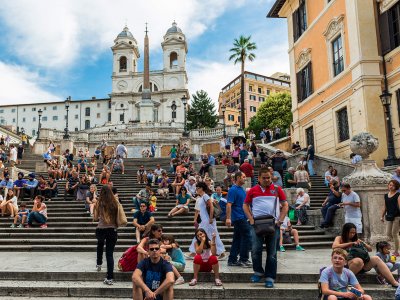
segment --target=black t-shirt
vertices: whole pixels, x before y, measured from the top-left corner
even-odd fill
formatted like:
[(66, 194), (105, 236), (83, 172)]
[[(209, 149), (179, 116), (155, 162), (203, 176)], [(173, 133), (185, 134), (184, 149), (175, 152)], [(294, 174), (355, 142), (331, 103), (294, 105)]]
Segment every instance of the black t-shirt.
[[(173, 272), (172, 265), (168, 262), (161, 258), (159, 262), (155, 264), (151, 262), (150, 258), (146, 258), (137, 265), (137, 269), (141, 270), (142, 276), (144, 282), (151, 291), (156, 291), (166, 278), (166, 273)], [(155, 298), (158, 300), (162, 300), (162, 295), (159, 295)]]
[(314, 160), (314, 158), (315, 152), (313, 147), (309, 149), (308, 148), (307, 155), (309, 160)]
[(148, 223), (149, 222), (151, 217), (152, 217), (152, 213), (148, 211), (147, 211), (143, 214), (138, 210), (133, 214), (133, 218), (136, 219), (137, 219), (137, 223), (140, 225), (144, 225)]
[(259, 152), (258, 156), (259, 154), (261, 161), (261, 162), (265, 162), (266, 160), (266, 153), (264, 152)]
[(272, 162), (272, 166), (274, 170), (279, 171), (283, 170), (283, 161), (286, 159), (283, 157), (279, 157), (280, 156), (276, 157), (273, 157), (271, 161)]

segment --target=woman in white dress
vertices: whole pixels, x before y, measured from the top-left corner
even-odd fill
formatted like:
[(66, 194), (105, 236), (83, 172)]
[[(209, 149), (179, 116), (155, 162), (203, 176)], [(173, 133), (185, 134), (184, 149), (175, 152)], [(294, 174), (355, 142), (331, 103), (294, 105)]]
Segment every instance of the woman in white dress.
[[(225, 252), (225, 248), (220, 238), (217, 228), (216, 223), (216, 219), (213, 216), (213, 207), (211, 199), (206, 192), (208, 189), (207, 185), (203, 182), (199, 182), (196, 186), (198, 198), (197, 197), (195, 208), (195, 214), (194, 221), (195, 227), (201, 228), (205, 230), (208, 236), (213, 236), (214, 232), (216, 236), (217, 255), (221, 255)], [(189, 249), (190, 253), (196, 253), (195, 248), (195, 244), (196, 240), (194, 237)], [(211, 210), (210, 214), (211, 214), (213, 218), (210, 218), (207, 208), (207, 202), (211, 206)], [(199, 214), (201, 219), (200, 224), (197, 224), (197, 218)]]

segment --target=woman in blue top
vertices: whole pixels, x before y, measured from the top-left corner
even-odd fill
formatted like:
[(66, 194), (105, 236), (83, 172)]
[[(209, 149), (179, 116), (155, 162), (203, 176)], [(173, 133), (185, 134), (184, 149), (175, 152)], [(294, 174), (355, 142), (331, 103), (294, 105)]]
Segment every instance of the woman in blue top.
[(162, 239), (161, 237), (162, 243), (161, 248), (164, 253), (164, 259), (170, 262), (179, 272), (183, 272), (186, 264), (184, 255), (178, 244), (172, 235), (162, 235)]
[(191, 196), (187, 194), (187, 190), (186, 187), (182, 187), (178, 196), (177, 195), (176, 206), (168, 213), (168, 217), (171, 218), (177, 215), (183, 214), (187, 214), (189, 210), (189, 206), (188, 206), (190, 202)]

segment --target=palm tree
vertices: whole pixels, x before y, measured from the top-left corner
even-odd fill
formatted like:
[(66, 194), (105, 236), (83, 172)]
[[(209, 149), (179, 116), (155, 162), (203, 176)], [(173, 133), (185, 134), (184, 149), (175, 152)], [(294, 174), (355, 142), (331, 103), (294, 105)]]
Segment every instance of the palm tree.
[(241, 98), (241, 116), (240, 129), (244, 130), (245, 120), (245, 115), (244, 92), (244, 82), (245, 62), (246, 60), (253, 61), (256, 57), (254, 53), (250, 52), (257, 49), (256, 43), (250, 41), (252, 36), (245, 37), (241, 35), (238, 39), (234, 39), (233, 47), (229, 51), (233, 53), (229, 58), (230, 61), (234, 59), (234, 64), (241, 63), (241, 86), (240, 90), (241, 90), (240, 94)]

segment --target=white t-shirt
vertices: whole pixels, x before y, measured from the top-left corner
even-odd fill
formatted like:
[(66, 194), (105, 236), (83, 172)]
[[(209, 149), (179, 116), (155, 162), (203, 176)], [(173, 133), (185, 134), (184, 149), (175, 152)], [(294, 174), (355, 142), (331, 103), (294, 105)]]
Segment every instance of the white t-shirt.
[(12, 149), (11, 147), (10, 154), (10, 160), (14, 161), (14, 163), (17, 159), (17, 151), (15, 147), (13, 147)]
[[(347, 206), (344, 206), (345, 213), (345, 217), (348, 218), (361, 218), (362, 216), (360, 207), (354, 207), (349, 205), (345, 205)], [(360, 201), (359, 195), (353, 191), (351, 191), (349, 195), (347, 195), (344, 193), (342, 193), (342, 202), (345, 203), (359, 203)]]
[(286, 230), (288, 227), (288, 222), (290, 221), (289, 217), (286, 216), (284, 219), (283, 223), (282, 223), (280, 228)]
[(14, 207), (16, 207), (18, 210), (17, 197), (15, 196), (14, 195), (12, 199), (10, 199)]
[(331, 173), (329, 170), (325, 172), (325, 180), (330, 181), (331, 177)]

